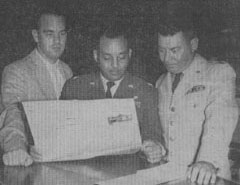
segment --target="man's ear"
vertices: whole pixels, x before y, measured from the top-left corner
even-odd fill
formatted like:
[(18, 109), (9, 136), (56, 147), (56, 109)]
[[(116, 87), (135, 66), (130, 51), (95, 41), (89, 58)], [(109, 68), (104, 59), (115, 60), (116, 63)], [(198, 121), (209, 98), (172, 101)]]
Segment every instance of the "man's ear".
[(195, 38), (191, 39), (190, 44), (191, 44), (192, 52), (195, 52), (198, 48), (198, 43), (199, 39), (197, 37), (193, 37)]
[(95, 61), (98, 63), (98, 53), (97, 49), (94, 49), (93, 52), (93, 56)]
[(131, 58), (132, 54), (132, 50), (133, 49), (129, 48), (129, 58)]
[(38, 43), (39, 42), (38, 35), (38, 31), (35, 29), (32, 30), (32, 35), (35, 42)]

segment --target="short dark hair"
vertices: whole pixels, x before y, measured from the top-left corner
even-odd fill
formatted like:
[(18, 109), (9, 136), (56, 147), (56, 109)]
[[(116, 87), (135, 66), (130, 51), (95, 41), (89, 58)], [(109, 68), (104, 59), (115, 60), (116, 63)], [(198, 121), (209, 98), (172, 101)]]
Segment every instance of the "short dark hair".
[(64, 11), (56, 7), (46, 6), (41, 6), (41, 8), (40, 6), (36, 12), (35, 17), (34, 15), (33, 29), (39, 29), (40, 24), (40, 20), (43, 14), (44, 15), (53, 15), (63, 17), (65, 22), (66, 29), (70, 29), (69, 28), (67, 24), (67, 16)]
[(122, 37), (127, 40), (129, 47), (130, 39), (130, 27), (128, 23), (123, 21), (112, 21), (112, 22), (105, 24), (107, 23), (98, 26), (97, 30), (93, 37), (95, 45), (95, 50), (99, 45), (100, 39), (103, 37), (114, 39), (115, 38)]
[(195, 22), (194, 17), (195, 19), (193, 8), (190, 4), (185, 1), (181, 0), (168, 0), (162, 7), (159, 11), (156, 22), (156, 26), (157, 32), (158, 33), (164, 36), (177, 34), (175, 33), (179, 32), (183, 32), (183, 33), (187, 38), (191, 39), (195, 37), (196, 37), (196, 28), (194, 24)]

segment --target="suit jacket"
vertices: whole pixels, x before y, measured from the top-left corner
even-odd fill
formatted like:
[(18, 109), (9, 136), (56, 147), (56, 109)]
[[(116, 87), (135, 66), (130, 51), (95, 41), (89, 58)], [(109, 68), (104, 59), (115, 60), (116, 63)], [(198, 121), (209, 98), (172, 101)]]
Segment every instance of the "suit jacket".
[(234, 70), (226, 63), (209, 62), (199, 55), (197, 53), (190, 67), (184, 71), (184, 75), (173, 94), (172, 91), (172, 82), (170, 73), (164, 74), (160, 77), (156, 84), (159, 94), (159, 112), (168, 151), (168, 160), (184, 165), (188, 165), (195, 161), (206, 161), (215, 165), (215, 167), (220, 168), (219, 175), (226, 178), (230, 177), (228, 157), (228, 147), (231, 140), (232, 134), (237, 122), (238, 116), (238, 110), (235, 98), (235, 80), (236, 76)]
[[(113, 98), (135, 98), (136, 109), (140, 128), (141, 135), (143, 140), (153, 140), (161, 142), (162, 141), (161, 136), (161, 131), (160, 120), (159, 122), (157, 103), (158, 105), (157, 93), (156, 89), (151, 85), (147, 83), (141, 79), (130, 75), (131, 74), (126, 74), (124, 78), (120, 83), (118, 88), (115, 93)], [(80, 76), (75, 77), (67, 81), (64, 86), (61, 96), (61, 99), (67, 100), (72, 99), (84, 100), (101, 99), (105, 99), (105, 93), (102, 81), (99, 72), (95, 74), (91, 74)]]
[[(35, 48), (29, 55), (22, 59), (18, 61), (12, 63), (5, 67), (2, 76), (2, 83), (1, 87), (2, 95), (2, 102), (6, 109), (1, 116), (5, 119), (4, 123), (0, 120), (0, 126), (2, 127), (0, 131), (0, 141), (1, 145), (5, 152), (21, 148), (25, 148), (26, 142), (26, 138), (24, 132), (24, 124), (22, 118), (22, 114), (17, 105), (17, 102), (41, 100), (54, 100), (58, 99), (53, 86), (50, 75), (46, 67), (41, 60), (41, 59)], [(68, 65), (61, 61), (59, 61), (60, 71), (65, 79), (66, 80), (72, 77), (72, 72)]]

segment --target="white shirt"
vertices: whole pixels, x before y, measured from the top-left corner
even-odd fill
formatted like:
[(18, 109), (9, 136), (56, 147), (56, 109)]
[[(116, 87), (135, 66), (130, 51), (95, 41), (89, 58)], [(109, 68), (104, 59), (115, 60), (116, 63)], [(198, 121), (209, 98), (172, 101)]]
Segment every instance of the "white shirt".
[[(123, 79), (122, 77), (120, 80), (114, 81), (115, 85), (110, 89), (112, 97), (114, 96), (120, 84), (120, 83)], [(102, 82), (103, 82), (103, 84), (105, 92), (106, 94), (107, 88), (107, 82), (109, 82), (109, 80), (108, 80), (101, 74), (100, 74)]]
[(60, 71), (59, 65), (59, 61), (58, 59), (56, 63), (51, 63), (43, 56), (37, 51), (37, 55), (38, 53), (39, 55), (41, 59), (41, 60), (46, 67), (50, 75), (51, 80), (53, 84), (56, 95), (56, 96), (58, 100), (61, 94), (62, 89), (65, 82), (65, 80), (63, 76)]

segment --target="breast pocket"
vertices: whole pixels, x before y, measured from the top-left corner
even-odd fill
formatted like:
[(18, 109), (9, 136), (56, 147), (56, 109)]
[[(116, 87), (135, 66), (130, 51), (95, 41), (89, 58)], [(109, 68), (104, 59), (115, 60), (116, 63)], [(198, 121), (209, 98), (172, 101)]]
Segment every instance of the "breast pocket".
[(197, 126), (204, 121), (205, 117), (205, 111), (207, 104), (207, 97), (205, 92), (195, 92), (197, 93), (188, 94), (185, 98), (185, 103), (184, 107), (182, 107), (184, 113), (183, 117), (185, 118), (186, 122), (188, 122), (192, 124), (192, 126)]
[(187, 105), (186, 106), (191, 109), (196, 111), (200, 111), (202, 110), (203, 112), (207, 104), (207, 100), (208, 94), (207, 96), (207, 91), (198, 91), (200, 92), (196, 92), (190, 93), (186, 95), (186, 98), (187, 102), (186, 100)]

